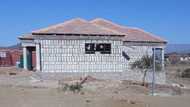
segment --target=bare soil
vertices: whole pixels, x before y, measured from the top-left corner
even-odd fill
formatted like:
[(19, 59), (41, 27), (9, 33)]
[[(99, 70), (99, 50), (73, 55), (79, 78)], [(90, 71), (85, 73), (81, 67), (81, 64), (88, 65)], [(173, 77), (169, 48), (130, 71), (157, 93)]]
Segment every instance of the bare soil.
[(188, 68), (190, 68), (190, 65), (183, 65), (179, 64), (181, 65), (172, 65), (166, 66), (166, 70), (167, 82), (169, 84), (180, 84), (184, 86), (185, 87), (190, 88), (190, 78), (183, 78), (180, 76), (183, 71)]
[[(150, 93), (151, 92), (150, 88), (139, 85), (139, 83), (128, 81), (104, 80), (97, 80), (94, 78), (88, 78), (84, 83), (81, 92), (75, 93), (68, 91), (63, 91), (61, 86), (62, 82), (53, 80), (39, 80), (32, 76), (32, 72), (23, 71), (19, 69), (14, 68), (0, 68), (0, 107), (189, 107), (190, 103), (190, 92), (188, 88), (183, 88), (168, 86), (169, 85), (163, 86), (157, 86), (156, 91), (158, 93), (167, 94), (170, 96), (164, 96), (160, 94), (159, 96), (151, 96)], [(175, 78), (170, 78), (170, 72), (166, 74), (169, 74), (168, 84), (178, 83), (183, 84), (187, 87), (190, 84), (189, 79), (183, 79), (179, 80)], [(80, 81), (82, 80), (74, 80), (69, 78), (65, 80), (62, 83), (66, 83)], [(10, 75), (10, 72), (16, 73), (16, 75)], [(175, 74), (176, 71), (172, 71), (171, 74)]]

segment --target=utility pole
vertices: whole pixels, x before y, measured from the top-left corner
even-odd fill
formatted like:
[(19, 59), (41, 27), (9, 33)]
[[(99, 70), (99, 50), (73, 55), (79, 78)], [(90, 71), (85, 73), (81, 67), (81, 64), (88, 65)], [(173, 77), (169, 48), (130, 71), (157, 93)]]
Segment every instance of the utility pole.
[(152, 80), (152, 96), (154, 96), (155, 82), (155, 69), (156, 71), (155, 67), (156, 63), (155, 65), (155, 48), (153, 48), (153, 67)]

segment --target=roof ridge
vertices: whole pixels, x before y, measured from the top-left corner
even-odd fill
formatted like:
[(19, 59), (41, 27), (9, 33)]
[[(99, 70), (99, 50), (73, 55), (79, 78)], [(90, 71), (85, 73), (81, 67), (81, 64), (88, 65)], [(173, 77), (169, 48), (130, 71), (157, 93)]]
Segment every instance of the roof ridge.
[[(128, 30), (131, 29), (137, 30), (148, 34), (154, 38), (160, 41), (165, 41), (166, 43), (166, 40), (153, 34), (142, 29), (141, 28), (126, 26), (114, 23), (114, 22), (101, 18), (97, 18), (95, 19), (90, 21), (91, 23), (101, 26), (103, 26), (98, 24), (99, 23), (95, 23), (100, 21), (110, 24), (119, 28)], [(122, 33), (124, 32), (120, 31), (118, 32)], [(114, 30), (117, 31), (119, 30)], [(111, 27), (110, 29), (112, 29)], [(125, 34), (126, 36), (126, 33)]]
[(165, 41), (168, 41), (164, 39), (158, 36), (157, 36), (150, 32), (144, 30), (140, 28), (134, 27), (127, 27), (130, 29), (138, 30), (148, 34), (152, 36), (157, 39)]
[(94, 22), (98, 21), (102, 21), (106, 22), (115, 26), (117, 26), (121, 28), (124, 26), (114, 23), (111, 21), (101, 18), (96, 18), (88, 22), (92, 24), (100, 27), (106, 29), (115, 33), (126, 35), (127, 35), (127, 34), (113, 29), (102, 26), (95, 23)]
[(75, 21), (88, 22), (88, 21), (84, 19), (77, 17), (79, 18), (74, 18), (63, 22), (62, 24), (65, 24), (70, 23), (74, 21)]
[(47, 30), (56, 28), (64, 25), (72, 22), (75, 21), (88, 22), (88, 21), (84, 19), (77, 17), (79, 18), (75, 18), (68, 20), (67, 20), (61, 23), (50, 25), (49, 27), (41, 28), (42, 29), (32, 31), (33, 33), (36, 32), (40, 32), (47, 31)]
[(90, 23), (94, 23), (95, 24), (94, 22), (101, 21), (103, 21), (118, 27), (123, 28), (129, 28), (126, 26), (118, 24), (106, 19), (102, 18), (96, 18), (92, 20), (91, 19)]
[(113, 29), (108, 28), (95, 24), (89, 23), (91, 24), (98, 27), (98, 28), (107, 30), (117, 34), (121, 34), (126, 35), (125, 33), (120, 32)]

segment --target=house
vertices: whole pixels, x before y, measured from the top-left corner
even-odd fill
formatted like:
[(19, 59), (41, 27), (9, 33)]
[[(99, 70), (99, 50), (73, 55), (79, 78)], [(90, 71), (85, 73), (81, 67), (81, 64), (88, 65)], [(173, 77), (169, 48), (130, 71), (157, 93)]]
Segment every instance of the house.
[(180, 61), (185, 61), (190, 62), (190, 54), (182, 54), (180, 57)]
[(16, 66), (16, 63), (20, 61), (20, 57), (22, 54), (22, 50), (16, 49), (2, 48), (0, 48), (0, 67), (3, 67)]
[[(5, 48), (0, 48), (0, 67), (4, 67), (19, 66), (19, 64), (21, 68), (23, 65), (23, 52), (21, 48), (20, 50), (20, 46), (16, 47), (18, 46), (12, 47), (12, 46), (10, 47), (5, 47), (7, 48), (3, 47)], [(31, 65), (32, 63), (32, 68), (35, 69), (36, 67), (36, 56), (34, 51), (32, 54), (32, 61)]]
[(180, 53), (172, 52), (174, 53), (169, 53), (165, 54), (165, 60), (172, 64), (177, 64), (181, 62), (190, 62), (190, 54)]
[(103, 19), (99, 18), (89, 21), (80, 18), (76, 18), (62, 23), (45, 28), (37, 30), (19, 37), (23, 47), (24, 65), (24, 69), (26, 69), (30, 66), (32, 54), (31, 54), (34, 50), (36, 53), (36, 67), (37, 71), (46, 72), (92, 72), (100, 72), (104, 73), (113, 72), (117, 73), (122, 72), (128, 72), (132, 63), (140, 58), (145, 55), (153, 55), (153, 48), (155, 48), (157, 52), (157, 59), (162, 63), (160, 63), (164, 68), (164, 49), (167, 42), (159, 37), (156, 36), (141, 29), (137, 28), (128, 27), (116, 24), (110, 21)]

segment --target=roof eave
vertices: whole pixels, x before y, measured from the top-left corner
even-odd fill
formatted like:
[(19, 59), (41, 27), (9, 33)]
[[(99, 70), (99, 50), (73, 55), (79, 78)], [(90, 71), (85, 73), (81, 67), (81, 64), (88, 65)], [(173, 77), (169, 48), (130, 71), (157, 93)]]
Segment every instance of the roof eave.
[(162, 43), (167, 44), (167, 41), (125, 41), (123, 42), (128, 42), (141, 43)]
[(123, 37), (126, 35), (116, 34), (89, 34), (75, 33), (32, 33), (32, 35), (54, 35), (59, 36), (63, 35), (68, 36), (72, 35), (81, 36), (116, 36)]
[(21, 36), (17, 38), (20, 40), (34, 40), (34, 38), (32, 37), (25, 36)]

